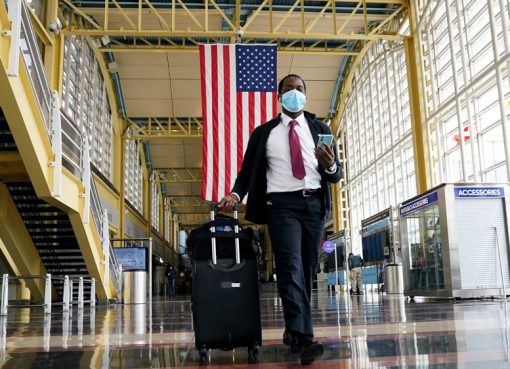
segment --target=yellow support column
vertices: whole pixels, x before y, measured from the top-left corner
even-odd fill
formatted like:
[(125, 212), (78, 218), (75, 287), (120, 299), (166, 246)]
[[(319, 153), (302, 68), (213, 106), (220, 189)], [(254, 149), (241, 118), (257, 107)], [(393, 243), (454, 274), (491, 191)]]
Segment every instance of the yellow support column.
[(44, 23), (47, 30), (51, 30), (50, 38), (52, 42), (46, 45), (44, 49), (44, 65), (49, 84), (51, 89), (59, 92), (59, 97), (61, 97), (62, 74), (63, 66), (64, 34), (59, 30), (57, 21), (58, 15), (58, 0), (48, 0), (46, 4), (46, 19)]
[(119, 208), (119, 225), (118, 230), (119, 228), (118, 238), (124, 238), (125, 201), (125, 150), (126, 140), (123, 134), (120, 139), (121, 143), (120, 152), (120, 172), (119, 170), (120, 181), (119, 186), (120, 184)]
[(334, 184), (332, 187), (332, 192), (331, 190), (332, 196), (332, 205), (333, 231), (337, 233), (340, 229), (341, 219), (342, 214), (339, 209), (341, 205), (340, 202), (339, 190), (340, 191), (338, 184)]
[[(422, 84), (422, 79), (419, 55), (420, 51), (418, 47), (420, 34), (415, 31), (417, 22), (414, 15), (414, 9), (411, 8), (409, 14), (412, 36), (405, 39), (405, 48), (409, 95), (414, 153), (417, 192), (421, 193), (427, 190), (431, 185), (431, 173), (429, 173), (427, 164), (428, 154), (426, 140), (426, 130), (429, 128), (425, 125), (424, 118), (424, 101), (423, 96), (424, 92), (421, 88)], [(414, 7), (414, 2), (411, 2), (411, 7)]]
[[(8, 65), (9, 54), (10, 44), (11, 37), (6, 35), (4, 32), (0, 32), (0, 60), (6, 68)], [(11, 26), (8, 18), (7, 13), (4, 2), (0, 2), (0, 31), (9, 30)]]

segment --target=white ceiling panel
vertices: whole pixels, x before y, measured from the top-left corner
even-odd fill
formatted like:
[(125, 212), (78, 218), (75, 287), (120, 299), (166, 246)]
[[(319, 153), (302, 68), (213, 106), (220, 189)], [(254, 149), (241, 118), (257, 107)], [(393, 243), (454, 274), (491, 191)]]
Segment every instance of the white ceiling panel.
[(196, 98), (200, 98), (200, 79), (194, 80), (172, 80), (172, 95), (176, 98), (181, 99)]
[(190, 99), (192, 98), (185, 99), (181, 99), (174, 96), (173, 102), (173, 106), (174, 116), (179, 117), (202, 117), (201, 106), (201, 99), (199, 93), (196, 99)]
[[(168, 53), (168, 62), (170, 66), (185, 66), (190, 67), (194, 66), (198, 69), (200, 63), (198, 50), (196, 51), (187, 52), (181, 53)], [(199, 78), (199, 74), (197, 77)]]
[(127, 65), (119, 65), (118, 70), (119, 76), (123, 79), (144, 79), (148, 80), (157, 79), (169, 79), (169, 68), (165, 65), (155, 65), (149, 66), (143, 65), (139, 66)]
[(119, 66), (165, 66), (169, 64), (165, 53), (153, 53), (137, 52), (133, 53), (127, 52), (129, 53), (116, 53), (115, 58)]
[(121, 79), (121, 83), (124, 95), (126, 99), (140, 98), (145, 99), (158, 99), (156, 98), (164, 99), (168, 99), (172, 97), (171, 95), (170, 80), (168, 79), (153, 80), (141, 79)]
[(174, 80), (195, 80), (199, 81), (200, 79), (200, 70), (199, 65), (195, 65), (197, 66), (174, 66), (170, 67), (170, 77)]
[(172, 108), (172, 101), (169, 99), (142, 99), (138, 98), (128, 99), (125, 98), (125, 104), (128, 117), (170, 117), (174, 116), (174, 112)]

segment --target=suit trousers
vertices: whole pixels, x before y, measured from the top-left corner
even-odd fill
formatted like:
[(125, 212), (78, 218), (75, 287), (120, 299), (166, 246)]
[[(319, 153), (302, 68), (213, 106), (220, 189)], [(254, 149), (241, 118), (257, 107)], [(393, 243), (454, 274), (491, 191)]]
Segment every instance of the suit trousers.
[(319, 270), (319, 249), (324, 230), (324, 223), (322, 205), (322, 195), (320, 190), (306, 198), (300, 190), (295, 192), (276, 193), (268, 194), (268, 212), (267, 223), (275, 260), (278, 291), (282, 301), (286, 329), (298, 334), (313, 337), (313, 330), (311, 312), (311, 299), (313, 283), (316, 274)]

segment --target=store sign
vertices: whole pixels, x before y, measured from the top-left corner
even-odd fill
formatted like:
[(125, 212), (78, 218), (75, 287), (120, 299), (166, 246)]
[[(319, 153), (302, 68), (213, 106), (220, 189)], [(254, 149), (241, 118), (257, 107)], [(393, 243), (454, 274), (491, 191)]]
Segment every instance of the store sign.
[(400, 215), (405, 216), (414, 212), (420, 209), (428, 206), (438, 201), (438, 195), (436, 191), (425, 196), (419, 198), (403, 205), (400, 208)]
[(323, 250), (326, 254), (332, 253), (333, 252), (335, 248), (335, 244), (331, 241), (328, 240), (328, 241), (323, 242), (322, 246)]
[(505, 196), (503, 187), (454, 187), (454, 193), (456, 198), (501, 198)]
[(386, 219), (381, 220), (371, 224), (364, 226), (361, 231), (362, 236), (365, 236), (376, 231), (378, 231), (381, 229), (385, 229), (389, 227), (390, 223), (390, 219), (386, 217)]

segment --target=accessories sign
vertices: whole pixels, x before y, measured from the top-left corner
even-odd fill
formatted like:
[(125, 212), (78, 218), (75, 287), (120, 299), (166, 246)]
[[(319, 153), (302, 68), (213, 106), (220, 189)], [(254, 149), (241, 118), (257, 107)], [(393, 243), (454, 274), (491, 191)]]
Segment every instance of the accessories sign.
[(455, 198), (500, 198), (505, 196), (503, 187), (455, 187), (454, 190)]
[(409, 203), (405, 204), (400, 207), (400, 215), (403, 216), (407, 215), (427, 206), (431, 205), (433, 203), (437, 202), (438, 198), (438, 195), (436, 191), (425, 196), (419, 198)]

